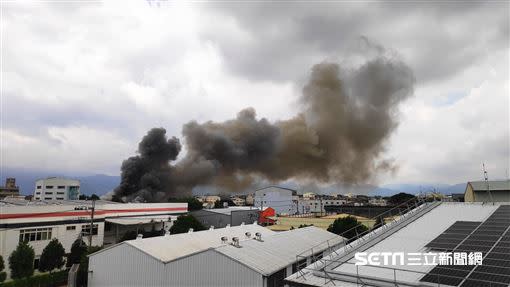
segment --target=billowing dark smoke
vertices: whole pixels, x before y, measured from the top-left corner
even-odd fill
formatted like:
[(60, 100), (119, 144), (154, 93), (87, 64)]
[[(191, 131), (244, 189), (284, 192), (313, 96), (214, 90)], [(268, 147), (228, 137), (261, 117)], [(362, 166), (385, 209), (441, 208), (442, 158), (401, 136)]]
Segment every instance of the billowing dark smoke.
[(352, 70), (342, 70), (337, 64), (323, 63), (314, 66), (308, 83), (304, 87), (301, 99), (302, 111), (289, 120), (272, 123), (263, 118), (257, 119), (254, 108), (248, 108), (239, 112), (236, 118), (222, 123), (207, 122), (201, 124), (193, 121), (184, 125), (183, 130), (187, 151), (186, 156), (172, 167), (168, 162), (175, 159), (180, 149), (179, 141), (175, 138), (166, 141), (165, 129), (152, 129), (139, 145), (140, 156), (131, 157), (122, 164), (122, 182), (114, 193), (125, 200), (142, 199), (148, 201), (162, 201), (172, 197), (189, 195), (192, 188), (199, 185), (215, 185), (231, 190), (242, 190), (252, 185), (255, 180), (264, 179), (275, 182), (293, 178), (327, 182), (357, 183), (370, 180), (377, 171), (392, 171), (395, 167), (390, 160), (381, 159), (381, 155), (385, 151), (388, 138), (397, 126), (397, 109), (399, 104), (412, 94), (414, 81), (412, 71), (402, 62), (381, 57)]

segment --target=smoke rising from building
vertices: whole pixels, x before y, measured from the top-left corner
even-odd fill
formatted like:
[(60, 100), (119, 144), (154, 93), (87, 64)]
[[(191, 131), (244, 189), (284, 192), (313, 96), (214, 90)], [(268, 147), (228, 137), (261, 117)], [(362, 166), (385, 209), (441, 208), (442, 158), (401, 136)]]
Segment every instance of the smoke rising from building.
[(121, 185), (115, 190), (115, 196), (123, 200), (164, 201), (169, 198), (190, 195), (192, 188), (201, 185), (212, 185), (235, 191), (247, 188), (260, 179), (276, 182), (291, 179), (303, 179), (322, 182), (360, 183), (371, 179), (379, 171), (392, 171), (395, 167), (391, 160), (381, 158), (391, 134), (398, 125), (398, 105), (413, 93), (414, 77), (412, 71), (401, 61), (380, 56), (354, 69), (343, 69), (337, 64), (324, 62), (313, 66), (308, 83), (304, 86), (300, 100), (301, 110), (291, 119), (272, 123), (263, 118), (258, 119), (254, 108), (241, 110), (234, 119), (219, 123), (210, 121), (203, 123), (192, 121), (184, 125), (182, 132), (185, 141), (187, 153), (183, 159), (173, 164), (181, 148), (178, 138), (167, 139), (164, 128), (151, 129), (139, 144), (139, 154), (124, 161), (122, 165)]

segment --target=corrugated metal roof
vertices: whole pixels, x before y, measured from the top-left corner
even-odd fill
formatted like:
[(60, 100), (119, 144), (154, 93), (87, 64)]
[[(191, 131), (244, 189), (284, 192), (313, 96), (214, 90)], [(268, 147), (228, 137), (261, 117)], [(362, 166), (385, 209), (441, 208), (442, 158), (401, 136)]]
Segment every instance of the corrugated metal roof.
[(128, 244), (164, 262), (168, 262), (186, 256), (212, 248), (217, 247), (222, 245), (221, 237), (227, 236), (230, 243), (233, 237), (238, 237), (241, 241), (246, 240), (245, 232), (250, 232), (252, 237), (258, 232), (262, 234), (262, 238), (266, 238), (276, 233), (261, 226), (254, 224), (249, 225), (245, 225), (230, 227), (187, 233), (133, 240), (123, 242), (123, 244)]
[[(489, 185), (490, 191), (510, 191), (510, 180), (503, 180), (499, 181), (489, 181)], [(487, 188), (487, 183), (484, 181), (471, 181), (473, 182), (468, 182), (472, 187), (474, 191), (487, 191), (488, 187)]]
[(224, 208), (206, 209), (202, 209), (203, 211), (207, 211), (217, 213), (228, 215), (231, 215), (232, 212), (241, 211), (259, 210), (259, 208), (257, 208), (249, 206), (242, 206), (238, 207), (232, 207)]
[(330, 245), (336, 245), (342, 242), (343, 238), (337, 235), (313, 226), (279, 233), (263, 238), (263, 242), (255, 240), (248, 240), (240, 243), (241, 248), (228, 245), (221, 246), (215, 249), (217, 251), (235, 260), (244, 264), (266, 276), (270, 275), (295, 262), (297, 255), (310, 256), (310, 252), (307, 254), (300, 254), (308, 251), (314, 246), (314, 253), (319, 253), (328, 248), (328, 239)]
[(131, 225), (144, 224), (156, 222), (165, 222), (169, 220), (170, 217), (172, 221), (177, 220), (177, 216), (163, 215), (156, 215), (150, 216), (125, 217), (106, 218), (105, 221), (108, 222), (121, 225)]

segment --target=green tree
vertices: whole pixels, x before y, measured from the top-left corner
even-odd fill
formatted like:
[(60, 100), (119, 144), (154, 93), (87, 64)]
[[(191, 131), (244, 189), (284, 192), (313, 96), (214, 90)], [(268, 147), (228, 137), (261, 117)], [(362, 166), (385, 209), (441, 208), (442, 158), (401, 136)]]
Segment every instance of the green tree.
[(354, 238), (358, 234), (360, 234), (368, 230), (368, 228), (358, 222), (356, 218), (351, 216), (336, 219), (328, 228), (328, 231), (342, 236), (350, 240), (350, 239)]
[(9, 265), (11, 272), (11, 278), (15, 279), (33, 276), (34, 270), (34, 260), (35, 254), (33, 249), (28, 243), (23, 241), (18, 244), (17, 248), (13, 251), (9, 257)]
[(80, 238), (78, 238), (78, 239), (74, 241), (71, 247), (71, 251), (67, 258), (67, 262), (66, 267), (70, 267), (74, 264), (79, 264), (81, 259), (82, 255), (87, 253), (87, 246), (84, 241)]
[(185, 233), (189, 231), (190, 227), (191, 228), (195, 231), (205, 230), (206, 229), (196, 218), (191, 215), (183, 215), (179, 216), (170, 229), (170, 233), (173, 234)]
[(411, 194), (401, 192), (390, 197), (388, 201), (388, 203), (392, 204), (393, 205), (398, 205), (405, 202), (411, 200), (409, 199), (415, 198), (415, 196)]
[(65, 264), (64, 258), (65, 254), (65, 250), (61, 243), (54, 237), (43, 250), (40, 258), (39, 267), (39, 271), (44, 272), (49, 271), (50, 273), (55, 269), (59, 269)]
[(385, 224), (384, 221), (383, 217), (382, 216), (378, 216), (376, 219), (376, 220), (373, 227), (371, 228), (375, 230), (376, 229), (381, 227)]
[(6, 272), (3, 271), (5, 267), (4, 261), (2, 256), (0, 254), (0, 283), (4, 281), (5, 281), (6, 277)]

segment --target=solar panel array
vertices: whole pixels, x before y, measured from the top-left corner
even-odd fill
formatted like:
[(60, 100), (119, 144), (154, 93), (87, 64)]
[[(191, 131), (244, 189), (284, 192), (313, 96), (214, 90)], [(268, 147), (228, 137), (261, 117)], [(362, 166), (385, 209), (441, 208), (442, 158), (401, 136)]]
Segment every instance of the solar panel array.
[[(498, 208), (480, 227), (476, 232), (478, 238), (483, 239), (486, 245), (492, 247), (484, 253), (483, 265), (476, 266), (473, 271), (462, 284), (461, 287), (482, 287), (486, 286), (491, 287), (506, 287), (510, 285), (510, 233), (509, 229), (510, 223), (510, 205), (505, 205)], [(474, 240), (466, 239), (467, 244), (473, 244)]]
[(469, 287), (508, 287), (510, 282), (510, 205), (501, 205), (484, 223), (474, 222), (466, 222), (460, 221), (456, 222), (442, 234), (430, 242), (426, 247), (447, 252), (481, 252), (484, 256), (482, 265), (439, 265), (435, 267), (426, 275), (421, 280), (421, 281), (454, 286)]
[(481, 224), (481, 222), (463, 221), (457, 221), (441, 234), (426, 245), (428, 247), (432, 249), (437, 250), (451, 251), (463, 240)]

